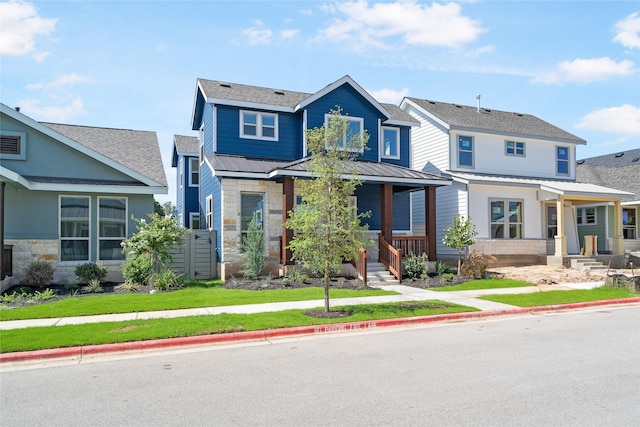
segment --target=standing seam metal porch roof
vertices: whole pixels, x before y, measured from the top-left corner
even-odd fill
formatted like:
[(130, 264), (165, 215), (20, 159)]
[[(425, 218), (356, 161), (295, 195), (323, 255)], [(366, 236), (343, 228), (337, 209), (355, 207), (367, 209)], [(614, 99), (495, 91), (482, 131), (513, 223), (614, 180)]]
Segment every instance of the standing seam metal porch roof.
[[(276, 160), (255, 159), (239, 156), (207, 154), (206, 159), (213, 170), (213, 174), (217, 176), (234, 176), (242, 179), (243, 174), (256, 178), (271, 179), (287, 176), (304, 177), (309, 177), (311, 173), (307, 170), (308, 158), (298, 160), (293, 162)], [(451, 179), (433, 174), (422, 172), (391, 164), (368, 161), (357, 161), (358, 175), (369, 181), (416, 185), (451, 185)]]

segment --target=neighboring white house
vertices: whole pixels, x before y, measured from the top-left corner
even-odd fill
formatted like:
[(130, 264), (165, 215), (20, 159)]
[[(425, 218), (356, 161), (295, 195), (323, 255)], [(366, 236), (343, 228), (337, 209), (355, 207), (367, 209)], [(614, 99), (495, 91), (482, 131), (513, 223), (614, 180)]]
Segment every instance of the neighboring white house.
[[(578, 238), (576, 222), (576, 208), (583, 204), (612, 203), (615, 209), (621, 210), (621, 200), (633, 196), (626, 192), (595, 185), (576, 182), (576, 146), (586, 144), (585, 140), (531, 115), (405, 97), (400, 107), (419, 121), (422, 126), (411, 128), (412, 168), (425, 172), (440, 174), (453, 179), (453, 185), (437, 189), (437, 257), (444, 258), (455, 255), (455, 251), (442, 245), (443, 230), (458, 214), (471, 218), (478, 233), (473, 249), (493, 255), (510, 263), (538, 263), (548, 256), (562, 257), (581, 253), (582, 245)], [(418, 194), (413, 199), (414, 232), (420, 232), (424, 197)], [(612, 253), (623, 254), (621, 225), (617, 223), (612, 240)]]

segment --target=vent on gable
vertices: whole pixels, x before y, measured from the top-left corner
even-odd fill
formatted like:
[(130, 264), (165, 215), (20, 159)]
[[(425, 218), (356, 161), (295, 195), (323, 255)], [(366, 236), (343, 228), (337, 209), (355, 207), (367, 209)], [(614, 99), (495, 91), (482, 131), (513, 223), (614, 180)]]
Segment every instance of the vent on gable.
[(220, 83), (220, 86), (223, 87), (227, 88), (231, 88), (231, 85), (228, 83)]
[(0, 153), (7, 155), (20, 155), (20, 136), (14, 136), (2, 135), (0, 138)]
[(615, 155), (616, 158), (620, 158), (620, 157), (624, 156), (625, 153), (624, 152), (620, 152), (616, 154)]

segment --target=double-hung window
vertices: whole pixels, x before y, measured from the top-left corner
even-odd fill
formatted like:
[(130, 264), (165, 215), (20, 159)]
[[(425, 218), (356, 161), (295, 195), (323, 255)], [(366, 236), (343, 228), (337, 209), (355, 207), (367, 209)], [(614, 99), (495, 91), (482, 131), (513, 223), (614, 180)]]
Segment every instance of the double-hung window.
[(263, 213), (264, 197), (263, 193), (241, 193), (241, 240), (243, 243), (248, 231), (250, 222), (255, 218), (257, 224), (261, 227), (263, 226)]
[(623, 208), (622, 211), (623, 216), (622, 220), (623, 230), (623, 239), (636, 239), (637, 221), (637, 213), (636, 208)]
[(521, 141), (505, 141), (505, 154), (508, 156), (525, 157), (525, 143)]
[(556, 149), (556, 175), (569, 175), (569, 162), (570, 152), (568, 147), (558, 146)]
[[(325, 129), (328, 131), (340, 131), (341, 135), (327, 135), (327, 144), (334, 141), (337, 145), (337, 148), (344, 150), (356, 152), (362, 152), (361, 140), (364, 129), (364, 118), (345, 116), (340, 116), (328, 114), (325, 114)], [(331, 126), (331, 119), (345, 120), (345, 124), (344, 129), (338, 129)]]
[(277, 141), (278, 137), (278, 118), (277, 114), (267, 113), (263, 112), (247, 111), (242, 110), (240, 113), (240, 137), (243, 138)]
[(98, 197), (99, 213), (98, 220), (99, 224), (99, 260), (123, 260), (125, 257), (121, 245), (122, 241), (126, 239), (127, 229), (127, 198), (122, 198)]
[(457, 143), (458, 165), (460, 167), (466, 167), (473, 168), (474, 166), (473, 158), (474, 158), (473, 152), (473, 148), (474, 142), (472, 136), (465, 136), (459, 135)]
[(60, 257), (61, 261), (89, 261), (90, 224), (90, 198), (78, 196), (60, 196)]
[(519, 239), (523, 238), (523, 202), (516, 200), (490, 200), (490, 222), (491, 238), (500, 239)]
[(189, 214), (189, 224), (191, 229), (195, 229), (196, 230), (200, 229), (200, 214), (198, 213), (192, 212), (190, 213)]
[(400, 158), (400, 132), (398, 128), (388, 127), (382, 127), (382, 153), (381, 157), (385, 158), (398, 159)]
[(597, 225), (596, 207), (587, 207), (585, 208), (577, 208), (577, 225)]
[(199, 186), (199, 162), (198, 158), (190, 158), (189, 161), (189, 174), (190, 172), (189, 179), (189, 186), (191, 187), (195, 187)]

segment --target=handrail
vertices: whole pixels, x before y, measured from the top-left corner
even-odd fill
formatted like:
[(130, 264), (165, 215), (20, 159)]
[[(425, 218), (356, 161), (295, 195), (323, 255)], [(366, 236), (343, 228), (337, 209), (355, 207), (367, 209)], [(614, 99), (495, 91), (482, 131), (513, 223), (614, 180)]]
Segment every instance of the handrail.
[(359, 277), (361, 281), (362, 280), (365, 285), (367, 284), (367, 260), (370, 256), (367, 250), (361, 247), (359, 250), (358, 257), (356, 261), (355, 266)]
[(402, 279), (402, 249), (396, 249), (390, 244), (380, 235), (378, 240), (379, 242), (379, 260), (396, 278), (400, 283)]

